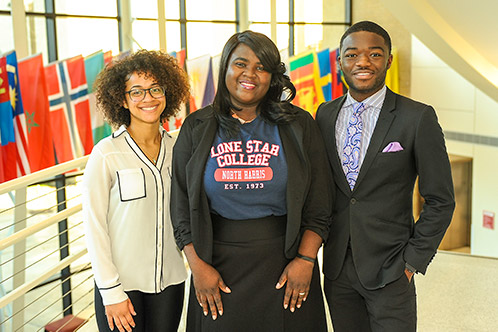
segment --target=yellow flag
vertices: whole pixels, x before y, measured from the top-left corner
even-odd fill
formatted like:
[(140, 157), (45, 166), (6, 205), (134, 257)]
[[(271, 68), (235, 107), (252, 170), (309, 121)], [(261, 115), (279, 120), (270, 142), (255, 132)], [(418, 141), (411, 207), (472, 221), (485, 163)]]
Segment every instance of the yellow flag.
[(396, 48), (393, 48), (392, 52), (393, 58), (390, 69), (387, 71), (386, 78), (386, 84), (393, 92), (398, 93), (399, 93), (399, 73), (398, 56), (398, 52)]

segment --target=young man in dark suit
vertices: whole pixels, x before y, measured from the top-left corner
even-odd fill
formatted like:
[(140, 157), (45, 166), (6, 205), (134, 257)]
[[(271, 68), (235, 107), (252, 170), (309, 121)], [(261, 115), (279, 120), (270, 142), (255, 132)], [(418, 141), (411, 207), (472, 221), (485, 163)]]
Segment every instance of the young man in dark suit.
[[(443, 134), (433, 108), (394, 93), (385, 86), (386, 73), (392, 61), (390, 36), (383, 28), (373, 22), (363, 21), (351, 26), (341, 38), (339, 63), (349, 88), (345, 96), (321, 105), (317, 112), (316, 119), (322, 132), (336, 185), (333, 220), (329, 238), (324, 250), (325, 292), (328, 302), (335, 332), (348, 331), (416, 331), (416, 295), (413, 273), (425, 273), (451, 220), (455, 204), (451, 172)], [(412, 208), (413, 188), (418, 175), (419, 189), (425, 201), (420, 217), (415, 223)]]

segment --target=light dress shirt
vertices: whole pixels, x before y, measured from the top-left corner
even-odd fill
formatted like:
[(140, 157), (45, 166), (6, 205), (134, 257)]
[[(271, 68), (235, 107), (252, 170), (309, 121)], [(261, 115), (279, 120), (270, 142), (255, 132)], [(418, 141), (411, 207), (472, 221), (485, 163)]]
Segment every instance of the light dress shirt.
[[(385, 99), (387, 87), (384, 84), (384, 87), (374, 94), (362, 101), (365, 109), (360, 116), (363, 122), (362, 136), (361, 138), (360, 147), (359, 166), (360, 170), (364, 159), (374, 130), (383, 104)], [(346, 100), (343, 105), (338, 115), (336, 123), (336, 144), (339, 157), (342, 161), (344, 147), (347, 137), (347, 127), (354, 110), (354, 108), (359, 102), (352, 98), (348, 91), (346, 96)]]
[(93, 149), (85, 169), (83, 183), (83, 212), (87, 245), (96, 284), (102, 296), (104, 305), (114, 304), (124, 301), (128, 298), (125, 291), (137, 290), (146, 293), (159, 293), (169, 286), (183, 282), (188, 277), (182, 255), (175, 244), (169, 210), (171, 175), (172, 150), (175, 140), (161, 126), (160, 130), (162, 137), (159, 155), (156, 166), (148, 159), (126, 130), (126, 126), (121, 126), (115, 133), (99, 142)]

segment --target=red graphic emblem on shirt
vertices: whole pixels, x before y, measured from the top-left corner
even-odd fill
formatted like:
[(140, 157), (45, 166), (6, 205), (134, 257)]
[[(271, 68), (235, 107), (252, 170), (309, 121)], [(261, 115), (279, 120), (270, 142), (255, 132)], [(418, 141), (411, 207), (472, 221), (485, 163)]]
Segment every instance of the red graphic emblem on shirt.
[[(257, 140), (248, 140), (245, 145), (240, 141), (223, 142), (212, 147), (210, 156), (215, 159), (219, 167), (215, 172), (214, 177), (217, 182), (242, 182), (269, 181), (273, 179), (273, 171), (270, 167), (270, 159), (279, 155), (280, 149), (279, 145)], [(247, 168), (230, 168), (233, 167), (250, 166)]]
[(247, 168), (225, 169), (221, 169), (223, 168), (216, 169), (214, 176), (217, 182), (229, 182), (238, 181), (242, 182), (253, 181), (270, 181), (273, 177), (273, 170), (269, 167), (262, 167), (258, 168)]

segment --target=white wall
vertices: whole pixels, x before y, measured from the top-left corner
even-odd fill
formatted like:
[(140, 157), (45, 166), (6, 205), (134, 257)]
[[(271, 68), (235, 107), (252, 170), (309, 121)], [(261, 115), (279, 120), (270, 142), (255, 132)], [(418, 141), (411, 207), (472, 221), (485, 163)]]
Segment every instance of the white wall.
[[(445, 132), (456, 134), (467, 134), (447, 140), (448, 153), (473, 158), (471, 241), (471, 253), (477, 255), (498, 257), (498, 219), (493, 230), (483, 227), (483, 210), (490, 211), (498, 215), (498, 139), (492, 140), (498, 137), (498, 104), (472, 85), (435, 55), (416, 38), (412, 35), (412, 55), (411, 94), (412, 98), (434, 106), (438, 115), (440, 124)], [(487, 144), (479, 144), (473, 143), (479, 138), (489, 140)]]

